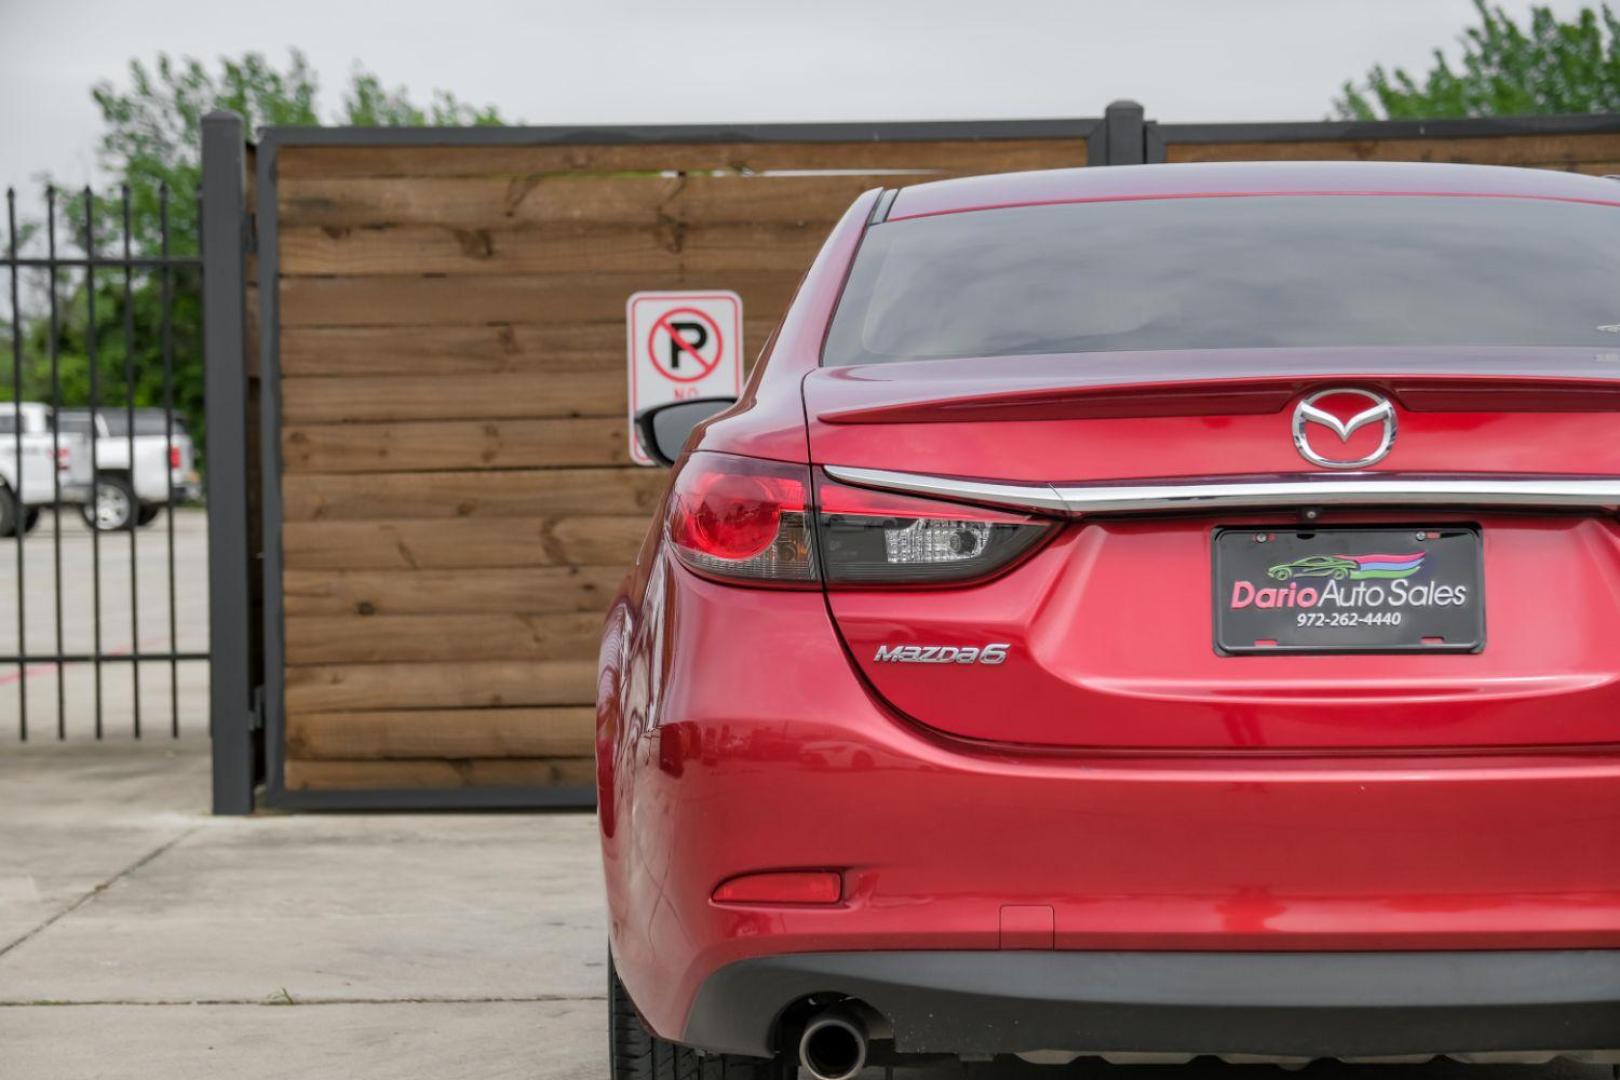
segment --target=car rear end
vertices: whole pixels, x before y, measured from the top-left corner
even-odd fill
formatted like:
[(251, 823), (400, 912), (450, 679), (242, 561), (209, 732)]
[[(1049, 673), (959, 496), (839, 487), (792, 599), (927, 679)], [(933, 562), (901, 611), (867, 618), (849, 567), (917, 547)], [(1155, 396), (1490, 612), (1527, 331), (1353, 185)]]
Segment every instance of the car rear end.
[(872, 1055), (1017, 1053), (1042, 1062), (1095, 1053), (1115, 1060), (1413, 1058), (1620, 1060), (1620, 390), (1620, 190), (1601, 181), (1472, 169), (1336, 171), (1307, 166), (1270, 172), (1160, 169), (923, 186), (859, 203), (808, 280), (749, 399), (698, 437), (605, 638), (599, 758), (615, 962), (642, 1016), (660, 1036), (713, 1052), (786, 1053), (830, 1016)]
[(154, 412), (145, 424), (146, 437), (160, 454), (161, 472), (167, 476), (169, 490), (163, 494), (163, 501), (182, 503), (198, 501), (202, 496), (202, 483), (196, 460), (195, 445), (181, 417), (166, 417), (160, 412)]
[(123, 448), (123, 456), (128, 459), (131, 446), (133, 451), (130, 468), (135, 496), (147, 506), (193, 501), (201, 496), (200, 478), (196, 468), (194, 446), (183, 419), (159, 409), (137, 409), (130, 415), (114, 410), (105, 413), (109, 428), (108, 445)]

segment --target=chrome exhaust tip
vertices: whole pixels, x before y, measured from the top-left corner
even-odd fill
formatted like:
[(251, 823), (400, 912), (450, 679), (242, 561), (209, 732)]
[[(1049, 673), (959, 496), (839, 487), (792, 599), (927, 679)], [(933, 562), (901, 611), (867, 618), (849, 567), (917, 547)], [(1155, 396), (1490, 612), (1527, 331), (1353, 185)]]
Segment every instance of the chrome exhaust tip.
[(838, 1009), (818, 1014), (807, 1024), (799, 1042), (799, 1064), (814, 1080), (852, 1080), (866, 1064), (868, 1036), (865, 1025), (858, 1017)]

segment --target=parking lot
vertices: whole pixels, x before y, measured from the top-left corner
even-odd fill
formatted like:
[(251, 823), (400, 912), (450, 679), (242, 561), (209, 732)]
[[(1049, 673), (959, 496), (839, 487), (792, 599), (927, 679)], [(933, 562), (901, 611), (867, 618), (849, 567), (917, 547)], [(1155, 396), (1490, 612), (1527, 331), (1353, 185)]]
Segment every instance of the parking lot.
[[(22, 540), (22, 604), (26, 619), (27, 652), (31, 657), (94, 652), (97, 644), (95, 550), (100, 548), (100, 646), (105, 655), (171, 651), (168, 524), (165, 514), (135, 533), (92, 535), (73, 508), (63, 507), (60, 537), (60, 625), (58, 621), (56, 528), (48, 508), (37, 528)], [(30, 738), (56, 737), (59, 714), (69, 740), (94, 737), (97, 666), (87, 663), (64, 664), (60, 678), (61, 712), (56, 664), (37, 659), (20, 672), (15, 665), (0, 666), (0, 741), (15, 738), (21, 711), (21, 694), (26, 690)], [(174, 516), (174, 640), (176, 652), (208, 651), (207, 515), (199, 506), (180, 509)], [(104, 736), (126, 740), (134, 731), (136, 708), (134, 664), (114, 660), (100, 665)], [(171, 669), (167, 661), (139, 665), (141, 727), (146, 736), (168, 735), (171, 725)], [(0, 655), (20, 652), (16, 605), (19, 540), (0, 540)], [(177, 666), (178, 716), (182, 726), (205, 731), (208, 679), (206, 663), (184, 661)], [(135, 551), (135, 604), (131, 600), (131, 542)]]

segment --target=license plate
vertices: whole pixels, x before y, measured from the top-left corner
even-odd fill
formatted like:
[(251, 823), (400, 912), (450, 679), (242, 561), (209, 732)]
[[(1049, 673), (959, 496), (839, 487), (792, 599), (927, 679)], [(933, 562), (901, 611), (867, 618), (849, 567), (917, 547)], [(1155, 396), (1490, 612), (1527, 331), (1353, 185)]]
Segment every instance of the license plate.
[(1481, 540), (1478, 528), (1448, 526), (1439, 528), (1352, 528), (1277, 530), (1225, 528), (1215, 532), (1213, 558), (1215, 647), (1223, 654), (1291, 652), (1478, 652), (1485, 643)]

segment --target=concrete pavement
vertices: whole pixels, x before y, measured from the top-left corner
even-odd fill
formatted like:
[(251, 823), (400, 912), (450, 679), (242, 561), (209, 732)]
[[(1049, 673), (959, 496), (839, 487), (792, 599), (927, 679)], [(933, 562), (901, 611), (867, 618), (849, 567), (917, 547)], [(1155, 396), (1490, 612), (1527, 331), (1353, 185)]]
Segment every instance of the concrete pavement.
[[(491, 1080), (497, 1078), (603, 1080), (607, 1073), (603, 988), (605, 939), (594, 818), (586, 814), (320, 815), (208, 818), (208, 744), (195, 736), (178, 742), (16, 745), (0, 739), (0, 1080), (252, 1080), (293, 1077), (303, 1080)], [(1066, 1069), (1003, 1063), (900, 1071), (905, 1080), (1165, 1080), (1228, 1080), (1255, 1072), (1203, 1061), (1182, 1069), (1111, 1067), (1086, 1061)], [(1609, 1080), (1609, 1069), (1565, 1064), (1531, 1068), (1440, 1063), (1416, 1067), (1312, 1066), (1312, 1080)]]
[[(92, 535), (73, 507), (63, 508), (59, 542), (49, 507), (37, 528), (21, 541), (0, 537), (0, 655), (19, 654), (18, 611), (22, 613), (30, 657), (56, 655), (60, 630), (61, 653), (90, 654), (96, 650), (96, 554), (99, 549), (100, 643), (103, 655), (170, 652), (170, 591), (167, 513), (134, 533)], [(88, 662), (64, 665), (59, 676), (56, 665), (36, 660), (21, 671), (13, 664), (0, 665), (0, 739), (10, 739), (18, 732), (25, 692), (30, 739), (56, 738), (59, 711), (67, 739), (93, 737), (97, 670)], [(208, 652), (207, 514), (201, 507), (183, 507), (174, 514), (173, 642), (178, 653)], [(176, 716), (183, 730), (201, 734), (207, 713), (208, 664), (188, 660), (172, 671), (167, 663), (141, 664), (139, 695), (143, 735), (167, 735)], [(116, 661), (102, 664), (103, 731), (109, 739), (127, 739), (134, 728), (136, 695), (133, 664)], [(178, 692), (178, 712), (171, 712), (171, 673)], [(60, 621), (57, 604), (57, 550), (60, 554)], [(134, 545), (133, 591), (131, 552)]]
[(207, 744), (188, 740), (179, 745), (41, 747), (0, 751), (0, 1076), (10, 1080), (116, 1078), (605, 1077), (604, 930), (592, 819), (589, 815), (321, 816), (214, 819), (207, 817)]

